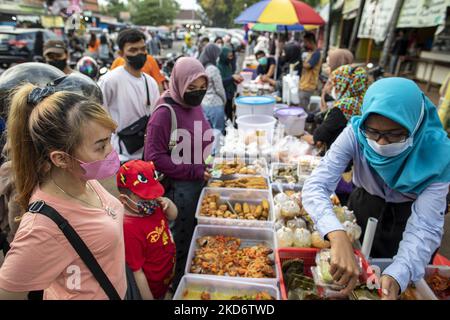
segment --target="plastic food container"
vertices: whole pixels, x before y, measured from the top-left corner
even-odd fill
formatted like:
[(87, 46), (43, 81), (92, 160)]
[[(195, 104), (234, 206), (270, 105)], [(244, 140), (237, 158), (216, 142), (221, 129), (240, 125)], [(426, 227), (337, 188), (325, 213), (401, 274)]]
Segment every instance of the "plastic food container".
[[(190, 272), (190, 271), (195, 252), (198, 248), (197, 243), (197, 239), (204, 236), (217, 236), (221, 235), (225, 236), (234, 237), (241, 239), (241, 247), (247, 247), (262, 244), (270, 248), (275, 251), (275, 235), (273, 230), (269, 229), (248, 228), (223, 226), (216, 226), (198, 225), (195, 229), (191, 243), (187, 260), (185, 271), (185, 275), (196, 275)], [(225, 280), (236, 280), (236, 279), (254, 283), (261, 283), (273, 285), (277, 285), (280, 273), (275, 264), (274, 267), (276, 276), (274, 278), (250, 278), (225, 276), (209, 275), (201, 275), (213, 282), (218, 279)], [(275, 261), (275, 252), (269, 256)]]
[(237, 189), (248, 190), (270, 190), (270, 181), (268, 177), (266, 177), (258, 175), (244, 175), (236, 174), (238, 175), (230, 176), (225, 176), (221, 178), (217, 179), (213, 178), (209, 180), (208, 185), (209, 188), (211, 184), (212, 183), (218, 181), (223, 181), (236, 180), (242, 178), (262, 177), (263, 177), (266, 182), (267, 188), (268, 189), (263, 189), (239, 188)]
[(309, 103), (308, 110), (311, 112), (316, 112), (320, 110), (321, 101), (321, 97), (319, 96), (311, 96), (310, 101), (310, 105)]
[(174, 300), (189, 300), (189, 297), (185, 297), (186, 290), (192, 290), (197, 292), (201, 292), (205, 291), (211, 294), (212, 300), (214, 300), (214, 295), (217, 294), (220, 299), (225, 299), (228, 296), (235, 296), (253, 295), (259, 292), (266, 292), (277, 300), (281, 300), (279, 290), (276, 286), (267, 284), (253, 283), (239, 280), (229, 279), (215, 279), (212, 282), (210, 277), (199, 275), (185, 275), (181, 280), (173, 299)]
[[(438, 299), (424, 279), (422, 279), (414, 283), (415, 287), (414, 294), (418, 300), (438, 300)], [(369, 260), (370, 265), (379, 267), (381, 273), (391, 264), (393, 263), (393, 259), (385, 258), (375, 258)], [(427, 266), (426, 270), (425, 275), (429, 275), (432, 271), (433, 266)], [(450, 270), (450, 266), (448, 269)]]
[[(272, 163), (271, 165), (270, 174), (272, 183), (277, 184), (277, 183), (281, 183), (283, 187), (283, 185), (289, 186), (293, 185), (294, 186), (299, 183), (299, 180), (298, 165), (294, 163)], [(293, 175), (286, 179), (281, 176), (278, 175), (279, 170), (283, 170), (290, 169), (288, 168), (292, 169)]]
[[(448, 278), (450, 278), (450, 266), (448, 266), (430, 265), (426, 267), (425, 272), (425, 279), (430, 276), (434, 274), (433, 273), (437, 272), (442, 276)], [(431, 300), (440, 300), (440, 298), (434, 293), (429, 284), (427, 284), (427, 286), (432, 294), (430, 297)], [(450, 300), (450, 297), (447, 297), (447, 300)]]
[[(276, 261), (280, 275), (280, 292), (283, 300), (288, 300), (288, 294), (285, 282), (282, 271), (282, 265), (284, 261), (292, 259), (302, 259), (304, 262), (304, 274), (309, 277), (314, 277), (311, 271), (311, 267), (316, 267), (316, 256), (320, 249), (312, 248), (281, 248), (276, 250)], [(369, 265), (360, 252), (355, 250), (355, 254), (360, 258), (362, 271), (360, 277), (360, 282), (366, 282), (369, 277), (375, 276), (369, 267)], [(323, 287), (317, 286), (318, 291), (321, 295), (332, 298), (339, 296), (327, 288)]]
[(282, 108), (275, 111), (274, 114), (285, 127), (285, 131), (287, 135), (295, 136), (299, 136), (303, 134), (307, 117), (307, 113), (305, 112), (303, 108), (297, 107), (289, 107), (287, 108)]
[(309, 155), (304, 155), (299, 158), (298, 164), (299, 182), (300, 184), (304, 184), (305, 180), (311, 175), (313, 171), (319, 164), (322, 159), (323, 158)]
[(251, 115), (255, 114), (272, 116), (276, 102), (275, 98), (266, 96), (249, 96), (245, 97), (240, 97), (235, 100), (236, 108), (236, 117), (247, 115)]
[[(201, 193), (197, 208), (195, 217), (200, 225), (217, 225), (256, 228), (272, 228), (274, 223), (274, 209), (273, 198), (271, 192), (267, 190), (237, 189), (215, 188), (204, 188)], [(233, 207), (236, 202), (243, 203), (245, 202), (249, 204), (260, 204), (263, 199), (268, 200), (270, 206), (268, 220), (257, 220), (235, 219), (211, 217), (201, 215), (202, 200), (209, 194), (219, 194), (221, 201), (221, 203), (226, 204), (226, 199)]]
[[(217, 166), (222, 164), (235, 162), (244, 164), (247, 166), (253, 166), (257, 161), (259, 165), (260, 165), (262, 170), (256, 173), (256, 174), (264, 176), (268, 176), (269, 175), (269, 171), (267, 162), (266, 158), (260, 157), (261, 158), (247, 157), (216, 157), (214, 160), (213, 165), (213, 169), (216, 169)], [(242, 175), (244, 174), (239, 174)]]
[(253, 114), (255, 115), (247, 115), (239, 116), (236, 121), (239, 131), (244, 133), (244, 135), (256, 135), (256, 139), (260, 139), (261, 143), (264, 143), (264, 136), (270, 144), (273, 140), (274, 132), (276, 122), (275, 118), (269, 115)]

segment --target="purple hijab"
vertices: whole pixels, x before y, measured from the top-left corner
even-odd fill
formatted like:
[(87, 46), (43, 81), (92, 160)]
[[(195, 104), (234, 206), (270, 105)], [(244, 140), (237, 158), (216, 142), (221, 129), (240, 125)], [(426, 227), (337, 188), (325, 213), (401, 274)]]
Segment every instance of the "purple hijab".
[(189, 85), (193, 82), (203, 76), (208, 82), (208, 77), (203, 66), (197, 59), (188, 57), (184, 57), (177, 60), (171, 75), (169, 86), (169, 90), (163, 93), (157, 105), (165, 103), (163, 98), (171, 97), (176, 103), (185, 108), (194, 108), (186, 104), (185, 103), (183, 97)]

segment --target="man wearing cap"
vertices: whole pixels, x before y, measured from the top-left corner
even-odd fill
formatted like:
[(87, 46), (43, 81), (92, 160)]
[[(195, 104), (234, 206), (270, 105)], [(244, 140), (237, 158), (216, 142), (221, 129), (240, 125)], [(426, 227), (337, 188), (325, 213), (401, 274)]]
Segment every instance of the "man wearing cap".
[(69, 66), (67, 62), (68, 58), (68, 51), (66, 46), (64, 42), (59, 40), (49, 40), (44, 44), (44, 48), (43, 52), (46, 63), (55, 67), (63, 71), (66, 75), (70, 74), (74, 72)]

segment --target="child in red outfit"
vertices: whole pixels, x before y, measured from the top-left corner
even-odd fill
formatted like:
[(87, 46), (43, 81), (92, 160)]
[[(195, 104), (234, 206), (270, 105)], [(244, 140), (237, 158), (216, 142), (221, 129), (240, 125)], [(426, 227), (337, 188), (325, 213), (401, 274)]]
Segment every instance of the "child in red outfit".
[(120, 194), (119, 199), (125, 205), (124, 230), (126, 263), (134, 273), (137, 285), (144, 300), (151, 299), (163, 299), (173, 278), (176, 252), (175, 245), (169, 229), (169, 222), (176, 219), (178, 211), (175, 205), (170, 199), (163, 197), (164, 188), (154, 177), (155, 168), (152, 162), (146, 162), (139, 160), (133, 160), (122, 165), (117, 175), (117, 184)]

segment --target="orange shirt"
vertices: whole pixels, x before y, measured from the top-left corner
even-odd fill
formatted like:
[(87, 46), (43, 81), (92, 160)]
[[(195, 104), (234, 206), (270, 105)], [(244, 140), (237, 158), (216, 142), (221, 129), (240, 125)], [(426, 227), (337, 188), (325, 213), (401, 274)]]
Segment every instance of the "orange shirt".
[(88, 48), (88, 50), (92, 53), (98, 53), (98, 52), (100, 45), (100, 40), (98, 39), (96, 39), (95, 45), (93, 47), (89, 45)]
[[(150, 55), (147, 55), (147, 60), (141, 71), (144, 72), (154, 78), (158, 84), (162, 84), (165, 80), (165, 78), (161, 73), (160, 69), (157, 63), (154, 58)], [(125, 65), (125, 61), (123, 57), (119, 57), (114, 60), (114, 61), (111, 67), (111, 71), (112, 70), (120, 66), (121, 66)]]
[[(44, 289), (44, 300), (101, 300), (108, 299), (100, 285), (75, 251), (62, 232), (54, 222), (42, 214), (26, 213), (23, 217), (11, 247), (0, 270), (0, 288), (12, 292), (26, 292)], [(123, 221), (124, 209), (122, 204), (102, 187), (99, 182), (92, 180), (88, 182), (96, 191), (105, 205), (113, 210), (117, 215), (115, 219), (103, 209), (84, 206), (76, 202), (58, 198), (43, 192), (37, 187), (30, 201), (42, 200), (55, 209), (70, 223), (89, 248), (121, 297), (125, 296), (127, 287), (125, 271), (125, 251), (123, 233)]]

